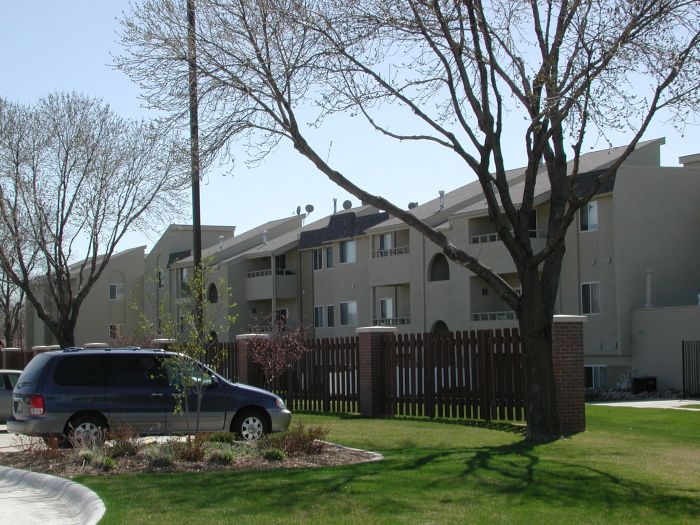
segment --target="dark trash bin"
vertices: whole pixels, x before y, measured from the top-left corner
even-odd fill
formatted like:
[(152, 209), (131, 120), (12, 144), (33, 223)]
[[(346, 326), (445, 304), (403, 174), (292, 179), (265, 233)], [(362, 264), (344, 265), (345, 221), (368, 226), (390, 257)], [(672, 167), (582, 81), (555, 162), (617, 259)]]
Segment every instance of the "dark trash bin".
[(634, 377), (632, 380), (632, 394), (638, 394), (644, 392), (653, 392), (657, 391), (657, 378), (654, 376), (646, 376), (642, 377)]

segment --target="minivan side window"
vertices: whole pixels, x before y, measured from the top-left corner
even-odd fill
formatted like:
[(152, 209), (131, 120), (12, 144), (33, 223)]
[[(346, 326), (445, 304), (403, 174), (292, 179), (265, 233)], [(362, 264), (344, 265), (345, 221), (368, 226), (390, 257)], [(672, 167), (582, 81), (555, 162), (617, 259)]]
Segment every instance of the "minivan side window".
[(104, 356), (91, 355), (89, 356), (76, 356), (66, 355), (61, 360), (57, 366), (54, 376), (54, 381), (56, 385), (71, 386), (105, 386), (104, 370), (105, 366)]
[(111, 378), (110, 383), (113, 386), (124, 387), (164, 387), (168, 385), (167, 376), (163, 362), (163, 358), (159, 356), (129, 355), (115, 355), (110, 356), (109, 365), (111, 372)]

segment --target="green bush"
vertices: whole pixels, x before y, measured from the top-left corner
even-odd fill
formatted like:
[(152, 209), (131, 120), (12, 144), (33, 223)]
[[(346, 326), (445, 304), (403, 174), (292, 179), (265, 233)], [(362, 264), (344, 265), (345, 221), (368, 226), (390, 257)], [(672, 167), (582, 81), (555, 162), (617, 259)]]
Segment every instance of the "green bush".
[(170, 444), (171, 449), (178, 460), (189, 462), (198, 462), (204, 460), (206, 451), (206, 437), (202, 434), (189, 437), (184, 441), (178, 442), (173, 441)]
[(118, 426), (111, 430), (109, 434), (110, 445), (109, 452), (110, 455), (115, 458), (132, 456), (136, 456), (143, 447), (143, 444), (138, 440), (138, 435), (134, 429), (128, 426)]
[(216, 432), (210, 434), (206, 437), (207, 441), (214, 443), (221, 443), (234, 444), (236, 440), (235, 434), (231, 432)]
[(104, 471), (111, 471), (118, 465), (115, 459), (109, 456), (103, 455), (97, 455), (92, 461), (92, 465), (97, 468)]
[(89, 464), (93, 463), (98, 456), (98, 454), (95, 450), (91, 449), (79, 449), (75, 453), (76, 462), (80, 464)]
[(214, 448), (207, 451), (206, 456), (207, 461), (211, 463), (221, 464), (228, 465), (232, 464), (236, 460), (236, 456), (235, 452), (231, 449), (221, 448)]
[(172, 466), (175, 460), (173, 454), (167, 446), (157, 445), (147, 449), (146, 456), (148, 463), (148, 467), (152, 469), (159, 469), (168, 468)]
[(325, 443), (329, 430), (324, 427), (313, 425), (306, 426), (302, 423), (298, 423), (286, 431), (279, 434), (270, 434), (263, 437), (258, 444), (258, 448), (262, 451), (274, 449), (279, 449), (289, 456), (305, 454), (320, 454), (325, 448)]
[(287, 456), (284, 451), (277, 448), (269, 448), (271, 449), (264, 450), (262, 454), (264, 458), (269, 461), (283, 461)]

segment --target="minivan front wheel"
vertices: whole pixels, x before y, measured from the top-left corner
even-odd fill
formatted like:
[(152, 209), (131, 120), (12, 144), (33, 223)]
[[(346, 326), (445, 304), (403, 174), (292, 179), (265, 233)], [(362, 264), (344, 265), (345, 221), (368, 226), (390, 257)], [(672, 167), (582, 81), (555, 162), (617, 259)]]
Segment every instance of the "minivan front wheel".
[(104, 420), (94, 415), (80, 415), (72, 418), (68, 423), (66, 435), (72, 445), (79, 448), (91, 448), (104, 442), (107, 436), (107, 426)]
[(233, 430), (237, 435), (243, 439), (251, 441), (260, 439), (265, 433), (269, 431), (267, 428), (267, 420), (261, 412), (256, 410), (248, 410), (238, 415), (234, 418)]

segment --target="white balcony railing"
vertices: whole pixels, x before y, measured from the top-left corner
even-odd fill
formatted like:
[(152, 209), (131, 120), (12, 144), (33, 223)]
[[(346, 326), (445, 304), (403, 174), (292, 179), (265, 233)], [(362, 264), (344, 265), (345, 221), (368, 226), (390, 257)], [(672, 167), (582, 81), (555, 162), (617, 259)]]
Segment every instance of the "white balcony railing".
[(517, 317), (514, 311), (502, 311), (498, 312), (484, 312), (472, 313), (472, 321), (497, 321), (516, 320)]
[(404, 247), (399, 247), (388, 249), (376, 250), (372, 252), (372, 258), (379, 258), (398, 255), (407, 254), (410, 252), (409, 246), (402, 246)]
[[(496, 232), (479, 235), (475, 235), (470, 237), (470, 244), (480, 244), (500, 241), (501, 239), (500, 234)], [(529, 230), (529, 234), (530, 238), (547, 238), (547, 230)]]
[[(265, 270), (252, 271), (247, 273), (247, 277), (250, 278), (268, 276), (272, 275), (272, 269), (263, 269)], [(276, 275), (294, 275), (294, 272), (286, 269), (276, 269)]]
[(373, 319), (373, 326), (391, 326), (406, 325), (411, 324), (410, 317), (394, 317), (392, 318), (381, 318)]

